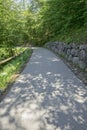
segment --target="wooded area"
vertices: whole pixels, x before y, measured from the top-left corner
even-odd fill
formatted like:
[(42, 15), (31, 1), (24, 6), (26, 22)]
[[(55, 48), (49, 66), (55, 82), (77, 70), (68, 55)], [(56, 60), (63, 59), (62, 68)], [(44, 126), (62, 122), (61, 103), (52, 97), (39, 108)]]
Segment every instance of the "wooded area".
[(55, 40), (59, 41), (63, 41), (67, 43), (73, 42), (82, 43), (86, 43), (87, 41), (87, 0), (31, 0), (31, 2), (30, 2), (27, 0), (20, 0), (18, 3), (18, 0), (0, 0), (0, 47), (10, 48), (9, 49), (9, 54), (12, 56), (14, 54), (12, 48), (19, 45), (20, 46), (27, 43), (34, 43), (32, 44), (41, 46), (45, 43), (49, 41), (55, 41)]
[[(37, 11), (34, 9), (32, 10), (34, 10), (32, 14), (35, 18), (34, 22), (32, 22), (33, 26), (36, 25), (34, 29), (33, 30), (34, 33), (32, 34), (33, 36), (33, 40), (38, 44), (40, 45), (49, 41), (53, 41), (57, 40), (58, 41), (62, 41), (68, 43), (72, 42), (81, 43), (86, 43), (87, 41), (87, 1), (85, 0), (48, 0), (44, 1), (40, 0), (36, 3), (38, 3), (39, 11)], [(36, 1), (32, 2), (36, 5), (35, 2)], [(29, 26), (29, 21), (28, 23), (28, 28)], [(35, 9), (35, 6), (34, 7)]]

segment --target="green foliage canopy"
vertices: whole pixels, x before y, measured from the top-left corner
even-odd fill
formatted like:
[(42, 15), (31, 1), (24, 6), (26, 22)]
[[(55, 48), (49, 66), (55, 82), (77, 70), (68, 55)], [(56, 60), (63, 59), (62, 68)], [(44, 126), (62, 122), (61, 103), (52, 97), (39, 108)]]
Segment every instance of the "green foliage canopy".
[[(31, 15), (31, 21), (30, 18), (28, 16), (27, 19), (27, 25), (29, 28), (30, 22), (29, 22), (30, 20), (32, 24), (32, 27), (34, 27), (34, 30), (33, 30), (31, 35), (33, 42), (36, 42), (36, 44), (41, 45), (46, 42), (50, 41), (51, 40), (61, 40), (69, 42), (73, 41), (80, 42), (85, 39), (86, 42), (87, 30), (87, 1), (85, 0), (49, 0), (34, 0), (30, 6), (31, 11), (30, 9)], [(28, 31), (29, 32), (30, 28)]]
[[(61, 40), (70, 42), (73, 41), (80, 41), (85, 39), (86, 42), (87, 32), (87, 0), (30, 0), (32, 1), (26, 4), (25, 2), (28, 0), (26, 0), (20, 1), (20, 4), (17, 3), (12, 0), (0, 0), (0, 46), (15, 47), (13, 46), (19, 45), (30, 42), (40, 46), (44, 44), (46, 42), (53, 40)], [(24, 4), (24, 8), (23, 6)]]

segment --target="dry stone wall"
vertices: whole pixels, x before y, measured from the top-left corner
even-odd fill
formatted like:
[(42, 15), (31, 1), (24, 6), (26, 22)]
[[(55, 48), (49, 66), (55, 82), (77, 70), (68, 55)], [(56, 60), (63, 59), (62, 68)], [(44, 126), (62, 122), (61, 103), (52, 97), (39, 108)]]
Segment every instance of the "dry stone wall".
[(87, 70), (87, 44), (83, 45), (77, 45), (73, 43), (72, 44), (68, 44), (60, 42), (50, 42), (46, 44), (45, 47), (52, 50), (53, 51), (57, 54), (59, 54), (63, 56), (69, 61), (73, 62), (75, 64), (79, 65), (80, 68)]

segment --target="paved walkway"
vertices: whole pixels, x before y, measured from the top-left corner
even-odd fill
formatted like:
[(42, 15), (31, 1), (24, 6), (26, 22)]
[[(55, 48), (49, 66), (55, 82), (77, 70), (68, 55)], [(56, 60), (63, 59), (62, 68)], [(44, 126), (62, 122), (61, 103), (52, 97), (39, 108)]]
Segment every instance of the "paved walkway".
[(5, 99), (0, 103), (0, 130), (87, 130), (87, 86), (83, 85), (83, 84), (71, 71), (64, 63), (51, 52), (45, 49), (41, 48), (36, 48), (29, 62), (24, 70), (11, 89), (11, 90), (7, 95)]

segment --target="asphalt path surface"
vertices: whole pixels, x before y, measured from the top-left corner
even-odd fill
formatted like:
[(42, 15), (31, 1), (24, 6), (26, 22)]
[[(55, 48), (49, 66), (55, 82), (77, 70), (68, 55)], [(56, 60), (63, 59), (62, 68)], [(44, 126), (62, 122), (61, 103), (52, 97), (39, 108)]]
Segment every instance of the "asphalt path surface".
[(0, 104), (0, 130), (87, 130), (87, 86), (84, 85), (63, 62), (62, 60), (50, 51), (43, 48), (34, 48), (33, 53), (30, 59), (22, 73), (20, 75), (15, 82), (11, 88), (9, 92)]

